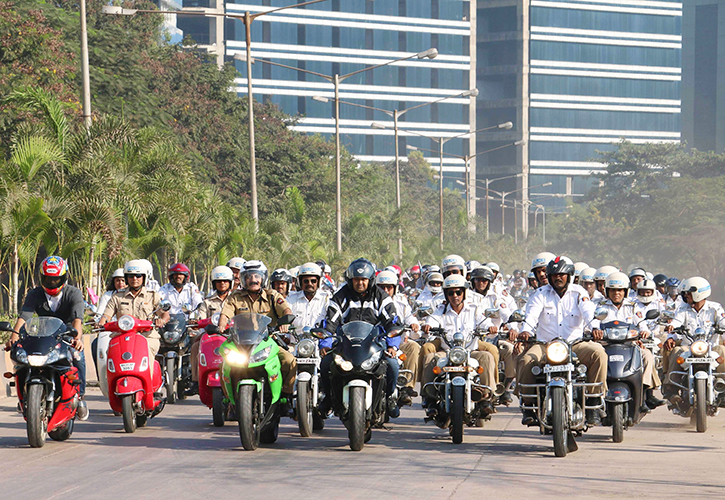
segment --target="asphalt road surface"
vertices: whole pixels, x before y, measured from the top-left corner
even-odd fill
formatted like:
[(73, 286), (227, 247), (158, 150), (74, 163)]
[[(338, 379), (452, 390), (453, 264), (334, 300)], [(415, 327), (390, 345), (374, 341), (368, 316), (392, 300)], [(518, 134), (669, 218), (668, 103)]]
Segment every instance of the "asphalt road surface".
[(372, 439), (361, 452), (349, 451), (346, 431), (337, 418), (328, 420), (325, 429), (311, 438), (301, 438), (292, 419), (283, 419), (277, 443), (249, 452), (243, 451), (235, 422), (218, 429), (211, 425), (211, 412), (195, 397), (168, 407), (135, 434), (124, 434), (120, 417), (114, 417), (98, 389), (89, 389), (90, 420), (77, 423), (73, 436), (67, 442), (48, 441), (42, 449), (28, 447), (24, 420), (15, 410), (16, 400), (0, 398), (0, 498), (4, 500), (66, 499), (194, 499), (198, 498), (347, 499), (514, 498), (518, 500), (552, 498), (725, 498), (725, 413), (710, 419), (707, 433), (697, 434), (689, 421), (660, 408), (636, 427), (627, 431), (623, 444), (612, 444), (609, 428), (594, 428), (578, 440), (580, 450), (563, 458), (554, 458), (551, 437), (539, 435), (538, 429), (521, 427), (518, 408), (502, 408), (484, 428), (466, 428), (462, 445), (453, 445), (446, 432), (424, 422), (419, 403), (407, 409), (385, 429), (374, 430)]

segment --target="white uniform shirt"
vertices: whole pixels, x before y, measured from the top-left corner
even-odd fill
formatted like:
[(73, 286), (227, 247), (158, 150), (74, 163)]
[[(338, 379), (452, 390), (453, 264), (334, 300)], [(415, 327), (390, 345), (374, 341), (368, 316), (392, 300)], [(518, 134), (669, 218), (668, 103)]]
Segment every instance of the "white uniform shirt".
[[(634, 301), (635, 307), (635, 314), (637, 321), (641, 321), (645, 318), (648, 311), (652, 310), (656, 310), (661, 313), (664, 309), (664, 302), (654, 300), (648, 304), (645, 304), (638, 299)], [(645, 329), (655, 334), (659, 333), (660, 329), (657, 318), (652, 320), (646, 320), (641, 324), (640, 331)]]
[(421, 303), (422, 306), (430, 306), (434, 311), (441, 302), (434, 303), (434, 298), (440, 294), (433, 293), (430, 288), (426, 285), (422, 292), (418, 295), (417, 301)]
[(666, 310), (676, 311), (684, 305), (687, 304), (683, 300), (680, 295), (676, 295), (674, 299), (667, 293), (665, 300)]
[(313, 328), (319, 325), (325, 318), (331, 295), (329, 291), (318, 288), (312, 300), (308, 300), (306, 296), (302, 290), (290, 292), (289, 296), (286, 299), (295, 318), (293, 325), (298, 329), (309, 327)]
[(196, 309), (202, 302), (203, 298), (196, 285), (188, 281), (182, 288), (180, 293), (177, 291), (172, 284), (168, 283), (164, 285), (158, 290), (162, 300), (168, 300), (171, 304), (170, 314), (179, 314), (183, 313), (182, 309), (182, 305), (186, 304), (190, 304), (192, 310)]
[[(392, 297), (399, 318), (403, 321), (405, 325), (409, 327), (414, 324), (419, 325), (419, 321), (413, 313), (410, 304), (406, 295), (402, 293), (397, 293)], [(411, 332), (408, 338), (415, 339), (420, 337), (420, 332)]]
[(537, 290), (528, 301), (526, 311), (527, 320), (522, 327), (522, 332), (531, 333), (536, 327), (536, 335), (538, 340), (545, 342), (560, 338), (570, 343), (582, 337), (586, 325), (588, 330), (592, 328), (587, 324), (593, 319), (595, 307), (584, 288), (575, 284), (570, 284), (561, 299), (552, 286), (547, 284)]
[(483, 308), (484, 314), (486, 309), (494, 308), (498, 308), (500, 313), (498, 318), (491, 318), (491, 322), (492, 326), (500, 327), (502, 324), (507, 322), (512, 312), (516, 310), (517, 306), (515, 301), (506, 291), (504, 295), (497, 295), (490, 286), (485, 296), (477, 292), (474, 292), (476, 299), (473, 299)]
[(591, 295), (591, 300), (596, 304), (606, 301), (606, 299), (602, 293), (598, 290), (595, 290), (592, 297)]
[[(690, 334), (693, 334), (696, 328), (701, 327), (709, 334), (711, 328), (715, 325), (721, 328), (725, 328), (725, 311), (720, 303), (706, 300), (700, 311), (698, 312), (688, 304), (686, 304), (678, 309), (672, 323), (675, 328), (684, 325), (688, 328)], [(677, 341), (682, 339), (682, 345), (689, 345), (691, 341), (682, 335), (675, 333), (670, 333), (667, 338), (672, 338)]]
[(478, 348), (478, 338), (472, 334), (477, 326), (484, 329), (488, 329), (492, 324), (491, 320), (484, 315), (485, 309), (477, 304), (465, 301), (461, 312), (457, 313), (446, 304), (440, 305), (433, 314), (426, 319), (426, 324), (432, 327), (440, 327), (444, 329), (446, 333), (442, 343), (443, 350), (448, 351), (453, 339), (454, 334), (461, 332), (464, 336), (464, 345), (473, 350)]
[[(618, 321), (634, 325), (640, 322), (644, 316), (638, 309), (635, 301), (625, 298), (619, 309), (614, 305), (611, 300), (607, 300), (596, 307), (606, 309), (608, 313), (607, 317), (599, 322), (600, 325), (612, 321)], [(642, 322), (637, 328), (641, 331), (645, 330), (649, 332), (646, 322)], [(596, 319), (593, 323), (594, 324), (598, 323)], [(639, 312), (641, 316), (637, 316)]]

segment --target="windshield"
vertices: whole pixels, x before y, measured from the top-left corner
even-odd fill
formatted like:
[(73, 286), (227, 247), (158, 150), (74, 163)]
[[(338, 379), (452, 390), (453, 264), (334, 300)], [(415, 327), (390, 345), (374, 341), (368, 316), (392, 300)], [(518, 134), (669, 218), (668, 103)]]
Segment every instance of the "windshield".
[(341, 331), (346, 337), (352, 341), (362, 340), (369, 336), (370, 332), (375, 326), (368, 323), (360, 321), (355, 321), (348, 323), (341, 326)]
[(65, 325), (59, 318), (53, 317), (34, 317), (25, 325), (26, 335), (33, 337), (46, 337), (55, 335), (60, 331), (65, 331)]
[(266, 332), (268, 326), (272, 320), (269, 316), (252, 313), (243, 313), (236, 316), (232, 319), (233, 325), (231, 328), (231, 337), (234, 342), (241, 345), (250, 345), (258, 343)]

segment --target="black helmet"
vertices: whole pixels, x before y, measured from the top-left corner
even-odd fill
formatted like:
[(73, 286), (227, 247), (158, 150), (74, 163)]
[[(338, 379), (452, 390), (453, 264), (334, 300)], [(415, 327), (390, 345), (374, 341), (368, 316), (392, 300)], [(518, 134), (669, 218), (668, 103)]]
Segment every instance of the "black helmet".
[(350, 264), (346, 272), (346, 278), (349, 283), (354, 278), (365, 278), (371, 280), (375, 277), (375, 268), (369, 260), (362, 258), (358, 258)]
[(574, 265), (571, 260), (567, 257), (563, 256), (558, 256), (549, 262), (546, 267), (546, 274), (547, 276), (555, 274), (568, 274), (571, 278), (574, 274)]
[(495, 277), (492, 270), (487, 267), (483, 266), (473, 270), (471, 273), (470, 280), (472, 281), (475, 279), (482, 279), (487, 280), (492, 283)]
[(286, 282), (291, 285), (294, 279), (292, 275), (288, 270), (283, 268), (279, 268), (272, 273), (270, 277), (270, 284), (278, 281), (282, 282)]
[(666, 282), (667, 282), (668, 278), (665, 274), (659, 273), (661, 274), (658, 274), (653, 277), (653, 281), (654, 281), (656, 286), (665, 286)]

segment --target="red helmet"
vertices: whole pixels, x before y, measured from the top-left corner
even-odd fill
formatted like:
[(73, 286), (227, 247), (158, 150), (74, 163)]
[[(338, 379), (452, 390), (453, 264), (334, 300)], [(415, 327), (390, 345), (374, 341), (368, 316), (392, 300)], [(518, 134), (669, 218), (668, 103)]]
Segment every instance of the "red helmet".
[[(41, 265), (41, 283), (45, 291), (48, 295), (55, 296), (62, 290), (67, 280), (67, 273), (68, 269), (67, 264), (64, 259), (58, 256), (50, 256), (45, 258)], [(50, 278), (61, 278), (60, 283), (50, 283)]]
[(190, 275), (190, 270), (185, 264), (181, 263), (176, 263), (169, 267), (168, 273), (169, 277), (175, 274), (181, 274), (186, 277), (183, 283), (187, 282)]
[(420, 274), (421, 272), (421, 270), (420, 266), (417, 265), (410, 268), (410, 273), (416, 273)]

